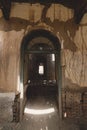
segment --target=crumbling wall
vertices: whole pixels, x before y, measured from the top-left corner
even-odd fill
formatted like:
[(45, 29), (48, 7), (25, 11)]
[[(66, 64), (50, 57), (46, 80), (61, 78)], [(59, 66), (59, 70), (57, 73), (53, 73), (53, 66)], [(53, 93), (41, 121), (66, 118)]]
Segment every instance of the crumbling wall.
[(87, 39), (86, 35), (87, 31), (87, 15), (84, 16), (83, 19), (79, 25), (76, 25), (73, 19), (73, 10), (70, 9), (58, 4), (52, 4), (52, 5), (48, 7), (43, 5), (37, 4), (33, 4), (21, 3), (13, 3), (12, 5), (10, 19), (9, 21), (4, 20), (4, 19), (0, 10), (0, 91), (16, 91), (19, 86), (20, 72), (20, 50), (23, 37), (31, 30), (34, 28), (38, 29), (39, 28), (44, 28), (51, 31), (59, 38), (61, 45), (63, 54), (62, 57), (64, 61), (64, 81), (63, 79), (64, 86), (71, 88), (82, 87), (86, 87), (87, 85), (87, 43)]

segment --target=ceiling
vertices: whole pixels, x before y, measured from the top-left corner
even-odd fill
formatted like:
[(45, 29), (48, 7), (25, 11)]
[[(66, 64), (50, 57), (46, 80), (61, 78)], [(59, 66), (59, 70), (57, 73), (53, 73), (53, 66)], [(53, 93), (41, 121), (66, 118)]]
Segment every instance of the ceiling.
[(11, 5), (12, 2), (16, 2), (23, 3), (21, 2), (35, 4), (36, 3), (45, 4), (43, 5), (48, 6), (49, 4), (49, 8), (50, 7), (52, 3), (56, 3), (61, 4), (67, 7), (68, 8), (70, 8), (74, 10), (74, 19), (75, 23), (79, 24), (81, 20), (85, 13), (87, 13), (87, 0), (0, 0), (0, 7), (3, 13), (4, 18), (7, 20), (9, 20), (10, 17)]

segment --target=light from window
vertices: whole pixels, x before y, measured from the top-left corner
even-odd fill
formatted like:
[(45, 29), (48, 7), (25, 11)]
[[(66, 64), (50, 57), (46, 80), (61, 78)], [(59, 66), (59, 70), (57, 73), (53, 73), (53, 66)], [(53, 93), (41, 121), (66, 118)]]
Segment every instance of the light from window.
[(33, 109), (25, 108), (24, 113), (35, 115), (42, 115), (49, 114), (55, 112), (55, 109), (54, 108), (50, 108), (41, 110)]
[(39, 74), (43, 75), (44, 73), (44, 67), (41, 63), (39, 66)]
[(52, 54), (52, 61), (55, 61), (55, 56), (56, 55)]

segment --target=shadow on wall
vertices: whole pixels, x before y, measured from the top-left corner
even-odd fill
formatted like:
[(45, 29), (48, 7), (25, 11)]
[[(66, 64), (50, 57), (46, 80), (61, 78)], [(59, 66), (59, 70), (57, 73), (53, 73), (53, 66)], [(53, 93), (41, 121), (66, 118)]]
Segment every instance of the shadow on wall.
[(82, 87), (77, 84), (72, 82), (72, 80), (68, 78), (65, 78), (65, 87), (66, 89), (70, 89), (77, 90), (81, 88)]
[[(43, 22), (52, 27), (53, 27), (55, 33), (59, 35), (63, 40), (64, 44), (64, 48), (67, 49), (68, 49), (74, 52), (78, 49), (77, 48), (74, 42), (74, 39), (77, 29), (78, 31), (79, 25), (75, 24), (73, 19), (70, 19), (65, 22), (64, 21), (60, 21), (57, 19), (56, 18), (53, 22), (49, 19), (51, 18), (47, 18), (45, 17)], [(26, 30), (29, 25), (34, 26), (39, 24), (41, 22), (39, 21), (38, 21), (35, 23), (30, 22), (30, 21), (19, 18), (15, 18), (13, 17), (8, 21), (4, 20), (4, 18), (0, 18), (0, 30), (5, 31), (10, 31), (14, 30), (19, 31), (22, 29), (24, 29), (26, 32)]]
[(74, 23), (73, 19), (70, 19), (66, 21), (67, 22), (57, 20), (57, 19), (52, 22), (51, 21), (49, 18), (46, 18), (45, 21), (45, 23), (49, 25), (54, 28), (56, 34), (57, 32), (58, 34), (64, 41), (63, 40), (64, 44), (64, 48), (67, 49), (68, 49), (74, 52), (78, 49), (77, 48), (74, 42), (74, 38), (77, 30), (78, 30), (79, 26)]
[(76, 83), (72, 83), (74, 82), (70, 79), (69, 78), (65, 78), (65, 84), (63, 89), (70, 90), (72, 90), (72, 93), (74, 91), (78, 91), (82, 93), (83, 92), (87, 92), (87, 86), (81, 86)]
[(28, 20), (26, 20), (19, 18), (17, 18), (13, 17), (9, 19), (11, 20), (6, 21), (2, 16), (0, 19), (0, 30), (8, 32), (6, 31), (13, 31), (11, 30), (20, 31), (22, 29), (26, 29), (26, 27), (30, 24)]
[(82, 92), (80, 93), (87, 92), (87, 87), (78, 85), (77, 83), (73, 83), (71, 79), (67, 78), (65, 78), (65, 84), (63, 89), (67, 90), (67, 93), (69, 91), (73, 92), (77, 91), (75, 92)]

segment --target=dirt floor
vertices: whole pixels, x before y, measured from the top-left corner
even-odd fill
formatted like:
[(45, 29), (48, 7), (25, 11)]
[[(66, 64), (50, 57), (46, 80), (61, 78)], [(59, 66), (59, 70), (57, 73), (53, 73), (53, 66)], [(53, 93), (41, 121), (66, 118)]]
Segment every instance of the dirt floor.
[(15, 94), (13, 93), (0, 93), (0, 130), (5, 130), (3, 129), (10, 130), (9, 127), (10, 129), (10, 125), (13, 118), (12, 111), (12, 107)]
[[(83, 119), (74, 120), (72, 119), (59, 120), (59, 118), (57, 106), (57, 100), (56, 102), (55, 97), (49, 97), (33, 97), (27, 102), (26, 107), (24, 114), (24, 118), (23, 118), (22, 122), (18, 123), (13, 123), (12, 121), (13, 117), (12, 112), (12, 106), (14, 98), (14, 93), (0, 93), (0, 130), (87, 130), (87, 122), (83, 121)], [(47, 111), (46, 112), (45, 114), (40, 114), (43, 113), (43, 109), (44, 110), (48, 110), (49, 108), (53, 111), (47, 113)], [(31, 111), (29, 110), (33, 110), (33, 112)], [(37, 110), (41, 109), (40, 110), (40, 111)], [(39, 115), (38, 113), (39, 111)], [(30, 111), (27, 111), (28, 110)]]

